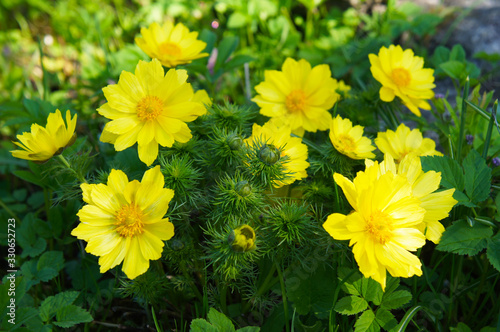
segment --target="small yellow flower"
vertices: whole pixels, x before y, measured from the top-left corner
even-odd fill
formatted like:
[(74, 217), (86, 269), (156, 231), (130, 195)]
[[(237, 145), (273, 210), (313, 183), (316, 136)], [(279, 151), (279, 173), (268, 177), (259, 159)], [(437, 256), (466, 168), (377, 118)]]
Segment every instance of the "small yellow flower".
[(173, 21), (168, 21), (161, 26), (156, 22), (151, 24), (149, 28), (141, 28), (141, 37), (136, 37), (135, 42), (146, 54), (152, 58), (156, 58), (165, 66), (170, 68), (182, 64), (190, 63), (196, 59), (208, 56), (208, 53), (200, 53), (206, 47), (206, 43), (197, 39), (199, 32), (190, 32), (188, 28), (181, 23), (174, 25)]
[(420, 202), (412, 193), (412, 186), (408, 181), (406, 177), (392, 172), (387, 172), (380, 175), (380, 164), (376, 163), (371, 167), (367, 168), (364, 172), (359, 172), (352, 182), (340, 174), (335, 173), (334, 178), (336, 182), (342, 189), (354, 211), (347, 215), (337, 213), (331, 214), (323, 225), (324, 229), (336, 240), (350, 240), (349, 245), (353, 246), (354, 256), (363, 275), (371, 278), (380, 283), (384, 291), (386, 284), (386, 270), (394, 277), (409, 277), (422, 274), (420, 259), (408, 251), (415, 251), (425, 244), (425, 236), (416, 226), (422, 223), (426, 211), (420, 206)]
[(337, 117), (330, 122), (330, 139), (336, 150), (352, 159), (359, 159), (374, 158), (376, 155), (370, 151), (375, 150), (375, 147), (371, 145), (371, 140), (363, 136), (363, 127), (359, 125), (352, 127), (352, 122), (348, 119), (344, 119), (337, 115)]
[(239, 252), (245, 252), (250, 251), (256, 248), (255, 240), (256, 242), (256, 236), (255, 232), (251, 226), (245, 224), (245, 225), (240, 226), (235, 229), (229, 234), (228, 238), (228, 242), (231, 246), (234, 251)]
[[(308, 155), (307, 146), (302, 143), (302, 139), (297, 137), (291, 137), (291, 129), (287, 126), (278, 128), (273, 122), (267, 122), (263, 127), (254, 123), (252, 130), (252, 136), (244, 141), (251, 146), (257, 144), (257, 142), (264, 142), (266, 146), (261, 150), (260, 157), (263, 161), (271, 163), (278, 162), (281, 158), (290, 157), (284, 163), (285, 170), (291, 176), (282, 181), (278, 181), (273, 185), (277, 188), (293, 183), (293, 182), (307, 177), (306, 169), (310, 164), (306, 161)], [(276, 153), (283, 148), (281, 155)]]
[(60, 111), (56, 110), (54, 113), (50, 113), (47, 119), (47, 124), (45, 128), (37, 124), (32, 124), (31, 128), (31, 132), (25, 132), (21, 135), (17, 135), (17, 139), (22, 143), (12, 142), (23, 149), (10, 151), (14, 157), (38, 162), (42, 162), (46, 161), (52, 157), (61, 153), (64, 148), (72, 144), (76, 138), (75, 132), (77, 115), (71, 118), (71, 112), (67, 109), (66, 116), (66, 125), (63, 119)]
[[(292, 131), (300, 136), (306, 131), (314, 132), (328, 129), (328, 125), (332, 118), (328, 111), (341, 96), (335, 91), (339, 88), (339, 83), (331, 77), (331, 72), (328, 65), (318, 65), (311, 69), (311, 65), (304, 59), (297, 61), (287, 57), (282, 67), (282, 71), (270, 70), (265, 70), (265, 80), (254, 88), (259, 94), (252, 99), (261, 108), (260, 113), (274, 119), (278, 125), (287, 125), (291, 127)], [(346, 89), (343, 85), (341, 88)]]
[(381, 100), (387, 102), (391, 102), (396, 96), (400, 98), (405, 106), (418, 116), (422, 116), (419, 108), (426, 110), (430, 110), (430, 106), (427, 100), (434, 96), (433, 88), (435, 87), (434, 83), (433, 69), (423, 68), (424, 62), (422, 57), (415, 56), (411, 49), (404, 50), (399, 46), (390, 45), (389, 48), (383, 47), (380, 50), (378, 56), (374, 54), (369, 54), (369, 58), (371, 65), (370, 69), (374, 78), (382, 84), (379, 92)]
[(156, 159), (158, 154), (158, 145), (171, 147), (175, 141), (184, 143), (190, 140), (192, 136), (186, 122), (190, 122), (206, 112), (205, 104), (210, 104), (206, 91), (194, 93), (190, 83), (185, 83), (188, 77), (185, 70), (170, 69), (165, 75), (163, 68), (158, 60), (154, 59), (150, 62), (140, 61), (135, 70), (135, 75), (129, 72), (123, 71), (120, 76), (118, 84), (110, 85), (103, 89), (104, 95), (108, 101), (97, 110), (102, 116), (112, 120), (105, 125), (100, 140), (114, 145), (116, 151), (122, 151), (137, 142), (139, 157), (141, 161), (148, 165), (152, 164)]
[(385, 132), (379, 132), (374, 142), (382, 153), (389, 154), (399, 163), (407, 154), (413, 154), (417, 156), (442, 156), (442, 153), (435, 150), (436, 144), (431, 138), (423, 138), (422, 134), (419, 129), (410, 130), (406, 125), (402, 123), (399, 126), (396, 131), (388, 130)]
[(99, 256), (100, 272), (103, 273), (124, 261), (122, 270), (128, 278), (133, 279), (147, 271), (149, 267), (149, 261), (159, 259), (164, 245), (163, 241), (170, 239), (174, 234), (174, 226), (167, 218), (163, 218), (167, 211), (168, 205), (174, 194), (173, 190), (164, 188), (164, 178), (158, 166), (145, 172), (141, 182), (136, 180), (129, 182), (125, 173), (119, 170), (112, 170), (106, 184), (82, 184), (83, 200), (87, 203), (77, 214), (82, 222), (70, 233), (79, 239), (87, 241), (86, 251), (94, 255)]
[[(433, 171), (423, 172), (421, 165), (420, 157), (411, 154), (404, 157), (400, 164), (396, 165), (392, 156), (386, 153), (384, 161), (380, 164), (379, 171), (379, 175), (389, 172), (405, 176), (411, 185), (413, 195), (421, 201), (420, 206), (426, 210), (422, 223), (416, 227), (424, 233), (427, 239), (437, 244), (439, 243), (441, 236), (445, 229), (439, 221), (447, 217), (450, 211), (457, 202), (453, 197), (455, 189), (451, 189), (435, 192), (439, 187), (441, 179), (441, 173)], [(366, 164), (368, 168), (375, 164), (367, 159)]]

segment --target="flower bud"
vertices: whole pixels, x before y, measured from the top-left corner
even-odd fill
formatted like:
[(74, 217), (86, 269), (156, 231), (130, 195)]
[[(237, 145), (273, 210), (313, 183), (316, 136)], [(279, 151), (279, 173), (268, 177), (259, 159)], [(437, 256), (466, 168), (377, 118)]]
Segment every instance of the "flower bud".
[(171, 240), (169, 244), (170, 244), (171, 249), (175, 251), (179, 251), (183, 249), (184, 249), (185, 245), (184, 244), (181, 240), (177, 239), (172, 239), (174, 240)]
[(256, 248), (255, 242), (256, 238), (255, 232), (251, 226), (245, 224), (245, 225), (240, 226), (235, 229), (229, 234), (228, 238), (228, 242), (232, 248), (236, 252), (245, 252), (250, 251)]
[(232, 151), (237, 150), (241, 149), (241, 148), (243, 144), (243, 140), (240, 136), (236, 135), (231, 135), (231, 136), (227, 138), (227, 143)]
[(235, 186), (235, 190), (241, 197), (245, 197), (251, 194), (252, 188), (250, 184), (246, 180), (242, 180), (242, 181), (237, 182)]
[(268, 165), (272, 165), (279, 161), (280, 157), (280, 153), (278, 149), (273, 145), (264, 144), (261, 148), (258, 154), (259, 159), (263, 162)]

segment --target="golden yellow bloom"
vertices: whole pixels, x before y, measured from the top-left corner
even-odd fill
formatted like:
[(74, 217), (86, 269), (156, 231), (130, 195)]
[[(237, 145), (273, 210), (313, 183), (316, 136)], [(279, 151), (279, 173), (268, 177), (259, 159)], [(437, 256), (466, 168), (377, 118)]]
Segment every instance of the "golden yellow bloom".
[(175, 67), (180, 64), (190, 63), (196, 59), (208, 56), (208, 53), (200, 53), (206, 47), (206, 43), (197, 39), (199, 32), (190, 32), (188, 28), (181, 23), (174, 25), (173, 21), (168, 21), (161, 26), (156, 22), (151, 24), (149, 28), (141, 28), (141, 37), (136, 37), (135, 40), (136, 43), (149, 57), (158, 59), (165, 67)]
[(383, 47), (380, 50), (378, 56), (374, 54), (369, 54), (369, 58), (371, 65), (370, 69), (374, 78), (382, 84), (379, 92), (381, 100), (387, 102), (391, 102), (396, 96), (400, 98), (405, 106), (407, 106), (417, 117), (421, 115), (419, 108), (426, 110), (430, 110), (430, 106), (427, 100), (434, 96), (433, 88), (435, 87), (434, 83), (433, 69), (423, 68), (424, 62), (422, 57), (415, 56), (411, 49), (404, 50), (399, 46), (390, 45), (389, 48)]
[(344, 119), (337, 115), (337, 117), (330, 122), (330, 132), (329, 136), (332, 143), (336, 150), (352, 159), (359, 159), (374, 158), (376, 155), (370, 151), (375, 150), (375, 147), (371, 145), (371, 140), (363, 136), (363, 127), (359, 125), (352, 127), (352, 122), (348, 119)]
[[(441, 179), (441, 173), (433, 171), (423, 172), (421, 165), (420, 157), (411, 154), (404, 157), (400, 164), (396, 165), (392, 156), (386, 153), (384, 161), (380, 164), (379, 171), (379, 175), (389, 172), (405, 176), (411, 185), (413, 196), (420, 200), (420, 206), (426, 210), (422, 223), (416, 227), (424, 233), (427, 239), (437, 244), (440, 240), (441, 236), (445, 229), (439, 221), (447, 217), (450, 211), (457, 202), (453, 197), (455, 189), (451, 189), (435, 192), (439, 187)], [(366, 161), (367, 168), (371, 167), (375, 164), (371, 161)]]
[(422, 223), (426, 211), (420, 206), (420, 201), (412, 195), (412, 187), (405, 176), (399, 175), (392, 172), (387, 172), (380, 175), (380, 164), (376, 163), (371, 167), (367, 168), (364, 172), (359, 172), (352, 182), (340, 174), (335, 173), (334, 178), (336, 182), (342, 189), (354, 211), (348, 215), (337, 213), (331, 214), (323, 225), (326, 231), (334, 238), (338, 240), (350, 240), (349, 246), (353, 246), (354, 256), (363, 275), (379, 282), (385, 291), (386, 282), (386, 271), (397, 277), (409, 277), (422, 274), (420, 261), (417, 256), (409, 252), (417, 250), (425, 244), (425, 235), (415, 227)]
[(379, 149), (384, 154), (389, 153), (398, 163), (408, 154), (413, 154), (417, 156), (442, 156), (442, 153), (435, 150), (436, 144), (431, 138), (423, 138), (422, 134), (419, 129), (410, 130), (406, 125), (402, 123), (399, 126), (396, 131), (388, 130), (385, 132), (379, 132), (375, 141), (375, 143)]
[(47, 119), (47, 123), (45, 128), (37, 124), (32, 124), (31, 128), (31, 132), (25, 132), (21, 135), (17, 135), (17, 139), (22, 143), (12, 142), (23, 149), (10, 151), (14, 157), (38, 162), (42, 162), (46, 161), (52, 157), (61, 153), (64, 148), (72, 144), (76, 138), (75, 132), (77, 115), (71, 118), (71, 112), (67, 109), (66, 116), (66, 125), (59, 110), (57, 110), (53, 113), (50, 113)]
[(119, 170), (112, 170), (106, 184), (82, 184), (83, 200), (87, 203), (77, 214), (82, 222), (70, 233), (79, 239), (87, 241), (86, 251), (94, 255), (99, 256), (100, 272), (103, 273), (124, 261), (122, 269), (129, 279), (133, 279), (147, 271), (149, 267), (149, 260), (160, 259), (164, 242), (174, 236), (174, 226), (167, 218), (163, 218), (167, 211), (168, 205), (174, 194), (173, 190), (164, 188), (164, 178), (158, 166), (145, 172), (141, 182), (136, 180), (129, 182), (125, 173)]
[[(264, 126), (260, 126), (254, 123), (252, 130), (252, 136), (246, 139), (245, 142), (250, 145), (254, 145), (258, 142), (263, 142), (271, 148), (268, 154), (273, 154), (272, 148), (273, 149), (283, 150), (280, 156), (276, 155), (275, 162), (286, 156), (290, 158), (284, 162), (284, 165), (286, 172), (290, 172), (290, 177), (287, 178), (274, 184), (276, 188), (293, 183), (295, 180), (299, 180), (307, 177), (306, 169), (310, 164), (306, 161), (308, 155), (307, 146), (302, 143), (302, 139), (297, 137), (291, 137), (291, 129), (287, 126), (278, 128), (273, 122), (267, 122)], [(270, 156), (264, 155), (264, 159), (269, 157), (271, 159), (275, 156)]]
[(319, 130), (326, 130), (332, 118), (328, 111), (341, 96), (335, 91), (339, 88), (338, 82), (331, 77), (331, 72), (328, 65), (318, 65), (311, 69), (311, 65), (304, 59), (297, 61), (287, 57), (282, 67), (282, 71), (270, 70), (265, 70), (265, 80), (254, 88), (260, 94), (252, 99), (261, 108), (260, 113), (274, 119), (280, 125), (289, 125), (293, 132), (301, 136), (306, 131), (315, 132)]
[(140, 61), (135, 70), (135, 75), (129, 72), (123, 71), (120, 76), (118, 84), (110, 85), (103, 89), (104, 95), (108, 101), (98, 109), (98, 113), (111, 120), (105, 125), (100, 140), (114, 145), (116, 151), (122, 151), (137, 142), (139, 157), (141, 161), (148, 165), (156, 160), (158, 153), (158, 144), (162, 146), (171, 147), (175, 141), (184, 143), (190, 140), (192, 136), (186, 122), (190, 122), (206, 112), (205, 104), (210, 102), (206, 93), (200, 93), (194, 94), (191, 84), (185, 82), (188, 76), (185, 70), (170, 69), (165, 75), (163, 68), (158, 60), (154, 59), (150, 62)]
[(255, 243), (256, 239), (256, 235), (254, 229), (248, 225), (245, 224), (238, 227), (231, 232), (228, 238), (228, 241), (234, 251), (239, 252), (245, 252), (250, 251), (256, 248), (256, 244)]

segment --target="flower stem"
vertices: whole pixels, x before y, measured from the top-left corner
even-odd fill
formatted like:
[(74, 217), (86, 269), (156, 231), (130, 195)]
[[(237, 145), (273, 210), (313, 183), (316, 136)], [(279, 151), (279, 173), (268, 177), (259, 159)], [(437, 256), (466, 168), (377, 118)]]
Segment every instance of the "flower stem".
[(457, 148), (456, 161), (460, 161), (461, 157), (462, 147), (464, 138), (465, 130), (465, 119), (467, 104), (466, 100), (467, 101), (469, 94), (469, 79), (467, 76), (467, 78), (463, 92), (462, 99), (461, 115), (460, 122), (460, 127)]
[(151, 306), (152, 315), (155, 325), (156, 329), (158, 332), (162, 332), (162, 330), (157, 321), (156, 315), (155, 313), (154, 306)]
[(277, 262), (275, 263), (278, 274), (280, 281), (282, 295), (284, 310), (285, 324), (286, 332), (290, 332), (289, 321), (288, 305), (286, 291), (285, 287), (285, 283), (281, 269)]
[(73, 169), (67, 160), (62, 154), (60, 154), (57, 156), (64, 166), (66, 166), (69, 170), (73, 171), (72, 172), (78, 180), (82, 183), (88, 183), (81, 173)]

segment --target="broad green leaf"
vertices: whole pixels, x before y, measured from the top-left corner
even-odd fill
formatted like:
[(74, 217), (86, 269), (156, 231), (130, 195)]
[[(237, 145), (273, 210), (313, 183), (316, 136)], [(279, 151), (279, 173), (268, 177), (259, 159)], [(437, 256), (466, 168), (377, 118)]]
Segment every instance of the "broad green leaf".
[(190, 332), (220, 332), (220, 331), (205, 320), (203, 319), (199, 319), (199, 318), (191, 321), (190, 328)]
[[(344, 281), (341, 288), (348, 294), (361, 296), (362, 294), (361, 284), (360, 280), (364, 277), (357, 271), (351, 274), (353, 270), (345, 267), (338, 268), (338, 277), (340, 281)], [(349, 278), (346, 280), (344, 279)]]
[(247, 26), (247, 20), (248, 22), (247, 16), (240, 12), (233, 12), (229, 17), (227, 23), (227, 27), (231, 29), (235, 29)]
[(461, 322), (456, 326), (458, 327), (450, 327), (450, 332), (473, 332), (470, 327), (465, 324)]
[(71, 327), (77, 324), (81, 323), (90, 322), (94, 320), (88, 311), (80, 307), (73, 305), (69, 305), (58, 309), (56, 313), (56, 320), (53, 324), (60, 327), (66, 328)]
[(500, 233), (499, 233), (493, 237), (488, 241), (487, 250), (487, 256), (491, 264), (499, 271), (500, 271)]
[(450, 77), (454, 79), (460, 80), (464, 74), (466, 67), (466, 66), (463, 62), (451, 60), (440, 64), (439, 67), (440, 68)]
[(461, 255), (474, 255), (485, 248), (487, 244), (487, 239), (493, 235), (492, 229), (480, 223), (476, 223), (474, 227), (470, 227), (465, 220), (458, 220), (446, 229), (437, 248), (439, 250), (454, 253)]
[(224, 66), (225, 71), (229, 71), (235, 68), (239, 67), (245, 63), (251, 62), (252, 61), (256, 59), (252, 57), (247, 55), (236, 55), (227, 62)]
[(485, 160), (481, 157), (477, 151), (471, 150), (463, 162), (463, 166), (465, 173), (465, 190), (470, 199), (474, 203), (478, 203), (486, 200), (489, 196), (491, 180), (491, 169), (486, 164)]
[(39, 309), (40, 311), (40, 316), (44, 322), (48, 322), (56, 313), (58, 309), (70, 305), (75, 301), (79, 294), (79, 292), (75, 291), (65, 291), (67, 292), (62, 292), (54, 296), (50, 296), (45, 299), (41, 304)]
[(14, 170), (13, 173), (16, 176), (27, 182), (32, 183), (39, 186), (43, 186), (43, 181), (42, 183), (41, 179), (31, 172), (23, 170)]
[(401, 307), (407, 303), (412, 299), (412, 297), (411, 293), (405, 290), (400, 290), (393, 292), (386, 297), (384, 296), (382, 301), (381, 306), (382, 307), (389, 310), (396, 309), (400, 308)]
[(384, 293), (380, 284), (371, 278), (364, 278), (364, 277), (360, 280), (361, 282), (361, 287), (362, 297), (368, 301), (372, 302), (376, 305), (380, 305)]
[(286, 283), (287, 295), (300, 315), (305, 315), (311, 311), (313, 311), (317, 317), (322, 319), (327, 318), (333, 302), (335, 289), (335, 282), (332, 282), (332, 276), (335, 274), (332, 268), (320, 266), (310, 275), (306, 274), (300, 267), (295, 274), (293, 271), (287, 276)]
[(241, 328), (235, 331), (238, 332), (258, 332), (260, 331), (260, 327), (254, 326), (248, 326)]
[(368, 302), (364, 299), (357, 296), (347, 296), (340, 299), (335, 305), (334, 310), (341, 314), (346, 315), (353, 315), (362, 312), (368, 308)]
[(219, 312), (213, 308), (210, 308), (209, 312), (207, 316), (209, 322), (220, 331), (225, 331), (230, 332), (235, 331), (234, 325), (233, 324), (229, 318), (227, 318), (224, 314)]
[(230, 36), (226, 37), (219, 43), (218, 48), (218, 53), (214, 69), (215, 72), (224, 65), (224, 64), (236, 48), (239, 42), (239, 41), (238, 37), (233, 36)]
[(466, 53), (464, 49), (460, 44), (455, 44), (457, 45), (454, 45), (450, 53), (449, 58), (451, 60), (462, 61), (462, 62), (466, 60)]
[(380, 331), (380, 326), (375, 319), (375, 315), (372, 310), (366, 310), (357, 320), (355, 324), (355, 332), (376, 332)]
[(463, 171), (459, 164), (455, 160), (450, 158), (447, 156), (425, 156), (421, 157), (422, 165), (422, 169), (426, 172), (432, 170), (437, 172), (441, 172), (441, 185), (447, 189), (454, 188), (460, 191), (463, 191), (465, 182), (464, 177)]
[(379, 308), (376, 312), (375, 318), (377, 323), (381, 326), (381, 328), (387, 331), (388, 331), (394, 328), (398, 323), (394, 316), (390, 311), (383, 308)]

